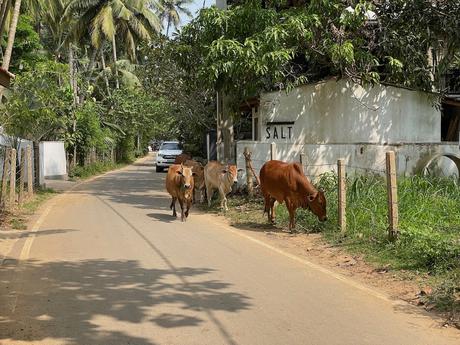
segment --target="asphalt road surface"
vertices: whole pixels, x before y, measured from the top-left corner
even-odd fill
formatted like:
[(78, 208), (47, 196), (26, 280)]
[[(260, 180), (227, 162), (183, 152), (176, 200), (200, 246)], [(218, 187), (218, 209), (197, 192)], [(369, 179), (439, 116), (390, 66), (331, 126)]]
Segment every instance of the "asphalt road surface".
[(328, 344), (372, 344), (411, 345), (460, 344), (459, 331), (441, 327), (439, 322), (419, 309), (387, 298), (379, 293), (260, 242), (251, 240), (232, 229), (214, 222), (212, 215), (200, 215), (193, 211), (186, 224), (172, 218), (169, 208), (170, 200), (164, 189), (164, 173), (156, 174), (151, 158), (117, 172), (113, 172), (79, 186), (72, 191), (58, 196), (46, 205), (27, 236), (20, 238), (0, 269), (0, 344), (80, 344), (84, 345), (153, 344), (265, 344)]

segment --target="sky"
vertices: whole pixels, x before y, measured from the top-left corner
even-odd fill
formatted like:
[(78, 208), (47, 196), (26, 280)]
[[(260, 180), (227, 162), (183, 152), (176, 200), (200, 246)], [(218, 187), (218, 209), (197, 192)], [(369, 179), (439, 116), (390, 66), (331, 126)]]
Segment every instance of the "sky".
[[(188, 7), (190, 11), (194, 17), (196, 16), (198, 11), (203, 7), (203, 1), (205, 1), (205, 7), (210, 7), (210, 6), (215, 4), (215, 0), (194, 0), (192, 4)], [(181, 16), (181, 21), (182, 21), (181, 25), (184, 25), (188, 23), (192, 18), (188, 18), (187, 16)]]

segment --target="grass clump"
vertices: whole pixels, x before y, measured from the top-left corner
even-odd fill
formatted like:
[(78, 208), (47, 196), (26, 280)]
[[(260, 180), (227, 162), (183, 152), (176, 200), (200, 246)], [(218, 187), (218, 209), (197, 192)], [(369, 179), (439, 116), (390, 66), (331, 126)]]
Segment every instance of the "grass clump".
[(53, 190), (48, 188), (46, 189), (38, 189), (34, 192), (34, 196), (30, 199), (26, 200), (24, 204), (16, 208), (11, 211), (4, 211), (2, 219), (2, 225), (16, 230), (26, 230), (30, 214), (31, 215), (47, 200), (57, 193)]
[(125, 163), (115, 163), (109, 161), (105, 162), (97, 162), (82, 166), (77, 166), (71, 169), (69, 173), (69, 177), (73, 179), (84, 179), (116, 169), (118, 169), (126, 165)]

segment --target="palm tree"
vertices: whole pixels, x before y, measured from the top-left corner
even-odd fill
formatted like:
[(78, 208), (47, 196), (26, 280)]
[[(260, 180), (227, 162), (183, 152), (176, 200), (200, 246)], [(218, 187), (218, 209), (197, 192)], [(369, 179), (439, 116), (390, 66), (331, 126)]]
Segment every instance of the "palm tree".
[(112, 44), (113, 66), (115, 73), (116, 87), (119, 88), (118, 72), (117, 67), (117, 38), (121, 40), (124, 48), (127, 54), (132, 61), (136, 61), (136, 49), (138, 41), (150, 39), (152, 33), (160, 31), (160, 23), (158, 18), (151, 8), (156, 6), (156, 2), (149, 0), (71, 0), (66, 10), (66, 16), (78, 16), (75, 32), (81, 37), (84, 33), (90, 34), (92, 45), (98, 50), (106, 40)]
[(181, 22), (180, 18), (180, 14), (184, 14), (191, 18), (192, 16), (191, 12), (185, 7), (193, 3), (193, 0), (160, 0), (160, 4), (162, 8), (158, 13), (161, 21), (167, 21), (166, 32), (166, 36), (170, 35), (169, 34), (169, 30), (171, 25), (172, 24), (176, 30)]
[(15, 3), (13, 10), (8, 36), (7, 44), (3, 58), (2, 64), (2, 68), (3, 68), (8, 71), (10, 63), (12, 54), (13, 45), (15, 39), (16, 29), (20, 12), (21, 2), (21, 0), (16, 0)]

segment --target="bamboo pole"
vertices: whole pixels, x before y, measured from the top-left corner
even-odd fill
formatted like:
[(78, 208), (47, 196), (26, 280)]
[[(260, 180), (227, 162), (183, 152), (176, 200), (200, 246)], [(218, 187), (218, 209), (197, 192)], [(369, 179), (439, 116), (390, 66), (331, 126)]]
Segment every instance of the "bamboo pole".
[(12, 148), (10, 152), (10, 189), (9, 198), (10, 208), (11, 206), (12, 208), (16, 201), (16, 149)]
[(344, 159), (339, 159), (337, 163), (338, 171), (338, 220), (341, 233), (344, 234), (346, 231), (346, 179)]
[(19, 196), (18, 201), (20, 205), (24, 202), (25, 197), (24, 192), (24, 188), (26, 176), (26, 149), (22, 148), (21, 150), (20, 165), (20, 175), (19, 192)]
[(398, 208), (397, 185), (397, 181), (395, 159), (395, 151), (390, 151), (386, 153), (386, 176), (387, 182), (388, 204), (388, 212), (389, 222), (388, 235), (390, 241), (394, 241), (398, 238), (399, 234), (399, 217)]

